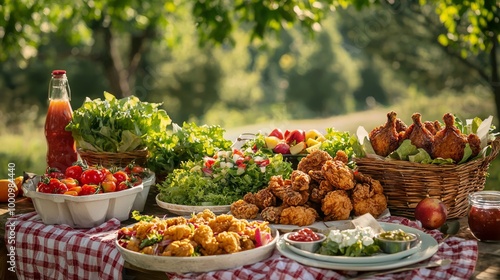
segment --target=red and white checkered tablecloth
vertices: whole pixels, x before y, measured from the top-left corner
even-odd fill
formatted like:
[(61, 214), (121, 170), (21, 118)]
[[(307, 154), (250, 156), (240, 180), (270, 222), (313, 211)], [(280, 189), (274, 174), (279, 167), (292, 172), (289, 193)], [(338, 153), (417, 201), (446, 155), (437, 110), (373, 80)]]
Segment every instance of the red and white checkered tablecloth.
[[(266, 260), (258, 263), (228, 270), (203, 273), (195, 273), (183, 274), (167, 273), (169, 279), (176, 279), (209, 280), (215, 279), (226, 280), (295, 279), (300, 279), (304, 280), (313, 279), (346, 279), (357, 275), (359, 273), (352, 271), (338, 271), (312, 267), (301, 264), (293, 260), (283, 256), (276, 250), (272, 256)], [(478, 256), (478, 252), (477, 241), (452, 237), (445, 240), (440, 245), (436, 254), (429, 259), (436, 260), (444, 258), (452, 259), (452, 265), (430, 269), (421, 268), (411, 271), (372, 277), (368, 279), (386, 280), (399, 279), (410, 279), (414, 280), (435, 279), (469, 279), (474, 271)], [(419, 223), (410, 220), (405, 218), (391, 216), (380, 220), (383, 222), (398, 223), (419, 229), (431, 235), (439, 242), (443, 239), (442, 234), (437, 230), (424, 230)]]
[(124, 261), (114, 243), (117, 231), (120, 227), (120, 220), (112, 219), (96, 227), (89, 229), (75, 229), (65, 225), (45, 225), (38, 217), (35, 211), (27, 214), (16, 216), (9, 220), (7, 224), (15, 221), (16, 272), (18, 279), (80, 279), (122, 279), (122, 273)]
[[(44, 225), (36, 216), (36, 212), (14, 217), (16, 224), (16, 270), (19, 279), (122, 279), (122, 273), (124, 261), (114, 243), (116, 232), (120, 227), (120, 222), (115, 219), (110, 220), (97, 227), (90, 229), (76, 229), (63, 225)], [(263, 261), (250, 265), (227, 270), (215, 271), (204, 273), (190, 273), (186, 274), (166, 273), (169, 279), (190, 279), (207, 280), (211, 279), (238, 280), (279, 279), (345, 279), (357, 275), (356, 271), (337, 271), (307, 266), (283, 256), (276, 249), (271, 257)], [(452, 237), (443, 241), (435, 255), (429, 259), (434, 260), (448, 258), (453, 260), (452, 265), (430, 269), (418, 269), (411, 271), (373, 277), (369, 279), (469, 279), (473, 272), (478, 258), (478, 252), (477, 241)], [(405, 218), (391, 216), (380, 220), (384, 222), (398, 223), (422, 230), (434, 237), (438, 242), (442, 241), (442, 234), (437, 230), (425, 230), (421, 228), (420, 224)]]

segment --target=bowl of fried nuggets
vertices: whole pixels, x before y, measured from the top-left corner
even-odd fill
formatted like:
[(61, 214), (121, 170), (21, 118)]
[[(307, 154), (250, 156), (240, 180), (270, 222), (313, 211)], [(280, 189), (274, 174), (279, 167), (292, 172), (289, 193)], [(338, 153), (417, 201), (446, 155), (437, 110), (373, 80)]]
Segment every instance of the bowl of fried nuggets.
[(333, 157), (325, 151), (319, 150), (314, 150), (298, 162), (297, 169), (293, 171), (289, 179), (278, 176), (272, 176), (267, 187), (255, 193), (248, 193), (241, 199), (231, 204), (231, 213), (238, 218), (249, 219), (260, 218), (273, 224), (292, 225), (301, 227), (310, 225), (318, 221), (329, 221), (346, 220), (354, 216), (359, 216), (368, 213), (377, 218), (387, 209), (387, 200), (380, 182), (370, 177), (352, 169), (348, 165), (348, 156), (344, 151), (340, 151)]
[(123, 258), (132, 265), (149, 270), (176, 273), (193, 273), (206, 272), (233, 268), (251, 264), (267, 259), (271, 256), (275, 247), (279, 234), (277, 230), (270, 227), (268, 222), (263, 221), (238, 219), (228, 214), (217, 215), (208, 209), (188, 217), (181, 216), (163, 219), (155, 218), (150, 221), (142, 221), (120, 229), (115, 243)]

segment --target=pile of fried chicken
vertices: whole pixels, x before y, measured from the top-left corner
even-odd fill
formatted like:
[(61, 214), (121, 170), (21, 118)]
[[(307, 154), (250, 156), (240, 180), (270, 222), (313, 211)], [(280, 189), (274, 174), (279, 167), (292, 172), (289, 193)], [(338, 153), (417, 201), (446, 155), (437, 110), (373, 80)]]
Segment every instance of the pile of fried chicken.
[(475, 134), (464, 135), (455, 125), (455, 117), (452, 113), (447, 113), (443, 115), (444, 128), (439, 121), (428, 121), (422, 122), (420, 113), (413, 113), (412, 118), (413, 122), (409, 127), (401, 120), (397, 116), (396, 112), (392, 111), (387, 114), (387, 122), (384, 124), (372, 130), (369, 134), (369, 139), (376, 154), (385, 157), (397, 149), (404, 140), (409, 139), (413, 145), (426, 151), (433, 159), (438, 158), (451, 159), (456, 163), (461, 161), (464, 155), (465, 147), (468, 142), (472, 151), (472, 157), (478, 155), (481, 149), (481, 139)]
[(324, 151), (320, 150), (315, 150), (299, 161), (297, 169), (293, 171), (289, 179), (285, 179), (280, 175), (272, 177), (267, 187), (255, 193), (248, 193), (241, 199), (231, 204), (231, 213), (236, 217), (242, 219), (255, 219), (259, 213), (262, 219), (271, 223), (303, 226), (310, 225), (319, 220), (328, 221), (348, 219), (352, 215), (356, 216), (370, 213), (377, 218), (387, 207), (387, 201), (380, 182), (351, 169), (348, 165), (348, 157), (344, 151), (339, 151), (334, 158)]

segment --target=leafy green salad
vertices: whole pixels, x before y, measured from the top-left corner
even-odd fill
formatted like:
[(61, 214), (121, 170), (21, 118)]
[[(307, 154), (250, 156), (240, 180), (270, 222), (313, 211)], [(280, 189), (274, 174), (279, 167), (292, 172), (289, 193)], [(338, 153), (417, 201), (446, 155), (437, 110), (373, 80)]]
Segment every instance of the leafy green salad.
[(149, 136), (158, 131), (165, 131), (171, 123), (171, 119), (167, 114), (165, 110), (160, 109), (160, 103), (155, 103), (141, 102), (138, 98), (134, 96), (118, 99), (110, 93), (104, 91), (104, 100), (99, 98), (91, 100), (87, 98), (81, 107), (74, 111), (71, 122), (67, 125), (66, 130), (71, 131), (78, 147), (87, 150), (101, 152), (126, 152), (146, 148)]
[(206, 156), (200, 160), (189, 160), (181, 163), (181, 167), (172, 171), (161, 184), (157, 185), (160, 192), (159, 199), (168, 203), (197, 206), (202, 205), (228, 205), (241, 198), (249, 192), (253, 193), (266, 187), (272, 176), (280, 175), (288, 179), (292, 171), (291, 163), (284, 161), (281, 154), (269, 155), (259, 151), (234, 149), (227, 151), (218, 151), (212, 156)]

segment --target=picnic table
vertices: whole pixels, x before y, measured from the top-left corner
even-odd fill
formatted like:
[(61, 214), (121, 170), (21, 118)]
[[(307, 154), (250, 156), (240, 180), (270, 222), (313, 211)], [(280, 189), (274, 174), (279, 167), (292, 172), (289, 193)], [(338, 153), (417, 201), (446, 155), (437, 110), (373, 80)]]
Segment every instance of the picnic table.
[[(64, 225), (45, 225), (36, 218), (36, 212), (30, 199), (20, 196), (16, 201), (15, 210), (10, 212), (6, 203), (0, 203), (0, 220), (4, 226), (0, 227), (0, 260), (2, 264), (0, 279), (18, 279), (17, 275), (9, 270), (8, 234), (16, 234), (16, 267), (19, 275), (61, 279), (61, 277), (68, 279), (116, 279), (120, 277), (126, 279), (263, 279), (278, 275), (285, 279), (315, 279), (319, 278), (344, 279), (355, 276), (356, 272), (330, 270), (307, 266), (285, 257), (275, 250), (271, 257), (254, 265), (249, 265), (228, 270), (197, 274), (180, 274), (150, 271), (134, 266), (123, 260), (114, 244), (117, 229), (135, 222), (134, 220), (120, 221), (112, 219), (93, 229), (73, 229)], [(408, 277), (468, 279), (500, 279), (500, 243), (477, 242), (469, 230), (466, 216), (456, 220), (461, 224), (458, 234), (446, 238), (437, 230), (428, 232), (439, 242), (443, 244), (433, 258), (447, 257), (453, 260), (452, 265), (446, 268), (428, 269), (419, 269), (392, 275), (391, 279), (403, 279)], [(155, 203), (155, 192), (150, 192), (143, 214), (161, 216), (172, 215)], [(384, 221), (414, 225), (411, 219), (399, 217), (388, 217)], [(9, 224), (13, 214), (16, 219), (15, 231), (10, 231)]]

